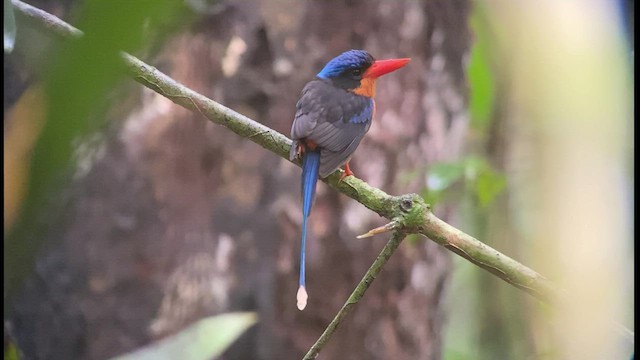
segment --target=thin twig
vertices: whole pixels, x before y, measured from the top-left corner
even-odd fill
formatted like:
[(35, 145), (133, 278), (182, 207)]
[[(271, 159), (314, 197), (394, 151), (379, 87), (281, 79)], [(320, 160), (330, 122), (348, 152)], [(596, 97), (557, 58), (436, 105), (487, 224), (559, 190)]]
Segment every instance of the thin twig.
[(304, 357), (303, 360), (315, 359), (321, 350), (326, 344), (344, 318), (348, 315), (364, 294), (381, 270), (391, 256), (396, 250), (406, 235), (396, 231), (393, 234), (374, 262), (365, 274), (345, 303), (325, 330), (315, 343), (310, 349)]
[(390, 232), (399, 228), (400, 224), (396, 221), (391, 222), (384, 225), (370, 230), (366, 233), (356, 236), (356, 238), (361, 239), (372, 237), (383, 233)]

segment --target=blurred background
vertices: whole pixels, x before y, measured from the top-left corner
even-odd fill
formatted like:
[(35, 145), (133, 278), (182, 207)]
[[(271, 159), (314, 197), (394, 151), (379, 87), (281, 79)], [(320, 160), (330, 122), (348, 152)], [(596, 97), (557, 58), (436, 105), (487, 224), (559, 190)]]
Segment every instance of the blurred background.
[(30, 4), (62, 18), (85, 32), (83, 40), (65, 42), (26, 20), (5, 0), (4, 113), (4, 288), (5, 350), (18, 348), (25, 359), (109, 359), (178, 333), (198, 320), (233, 311), (255, 311), (258, 321), (221, 355), (221, 359), (300, 359), (323, 331), (387, 241), (386, 235), (360, 241), (354, 237), (386, 221), (321, 183), (310, 221), (307, 280), (310, 302), (302, 313), (295, 306), (301, 217), (298, 167), (123, 76), (117, 53), (125, 49), (185, 85), (288, 136), (300, 89), (334, 56), (351, 48), (368, 50), (375, 58), (412, 57), (409, 66), (378, 81), (376, 118), (350, 164), (357, 177), (391, 194), (421, 193), (439, 217), (546, 276), (565, 290), (570, 306), (549, 307), (424, 238), (413, 236), (404, 242), (322, 352), (320, 359), (631, 359), (634, 327), (633, 158), (633, 1), (532, 2), (443, 0), (401, 1), (231, 1), (191, 0), (177, 1), (29, 0)]

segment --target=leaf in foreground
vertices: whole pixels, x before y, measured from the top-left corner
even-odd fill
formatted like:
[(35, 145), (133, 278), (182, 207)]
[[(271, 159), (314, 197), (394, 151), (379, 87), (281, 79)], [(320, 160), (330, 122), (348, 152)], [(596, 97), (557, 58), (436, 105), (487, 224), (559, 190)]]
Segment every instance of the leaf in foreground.
[(257, 321), (257, 315), (252, 312), (234, 312), (202, 319), (179, 333), (143, 348), (127, 354), (117, 357), (111, 360), (164, 360), (175, 359), (206, 360), (218, 357), (245, 331)]

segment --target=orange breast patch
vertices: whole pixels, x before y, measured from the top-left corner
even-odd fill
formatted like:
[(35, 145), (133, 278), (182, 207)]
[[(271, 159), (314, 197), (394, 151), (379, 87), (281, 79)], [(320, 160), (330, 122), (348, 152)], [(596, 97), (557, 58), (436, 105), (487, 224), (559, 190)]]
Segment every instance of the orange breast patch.
[(356, 94), (373, 98), (375, 95), (375, 85), (376, 79), (368, 78), (363, 78), (361, 81), (361, 85), (357, 88), (353, 90), (351, 91)]

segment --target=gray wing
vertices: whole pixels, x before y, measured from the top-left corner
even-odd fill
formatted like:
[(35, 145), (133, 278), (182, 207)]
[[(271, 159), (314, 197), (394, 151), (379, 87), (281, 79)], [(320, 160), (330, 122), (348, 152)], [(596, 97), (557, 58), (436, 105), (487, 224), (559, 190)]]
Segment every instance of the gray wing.
[[(343, 133), (348, 132), (350, 137), (344, 136), (337, 138), (334, 136), (331, 137), (331, 145), (340, 145), (340, 147), (321, 147), (321, 151), (320, 168), (319, 173), (321, 177), (326, 177), (350, 160), (350, 159), (364, 136), (369, 129), (371, 122), (367, 122), (358, 126), (353, 126), (349, 128), (338, 132)], [(319, 132), (322, 134), (336, 132), (335, 128), (333, 129), (329, 129), (325, 132)], [(336, 150), (331, 150), (335, 148)]]
[[(298, 140), (305, 138), (313, 141), (321, 147), (320, 176), (325, 177), (347, 162), (370, 127), (373, 114), (373, 99), (361, 96), (336, 88), (323, 81), (315, 80), (306, 85), (297, 106), (297, 112), (292, 126), (291, 135), (296, 146)], [(290, 154), (294, 155), (294, 149)]]

